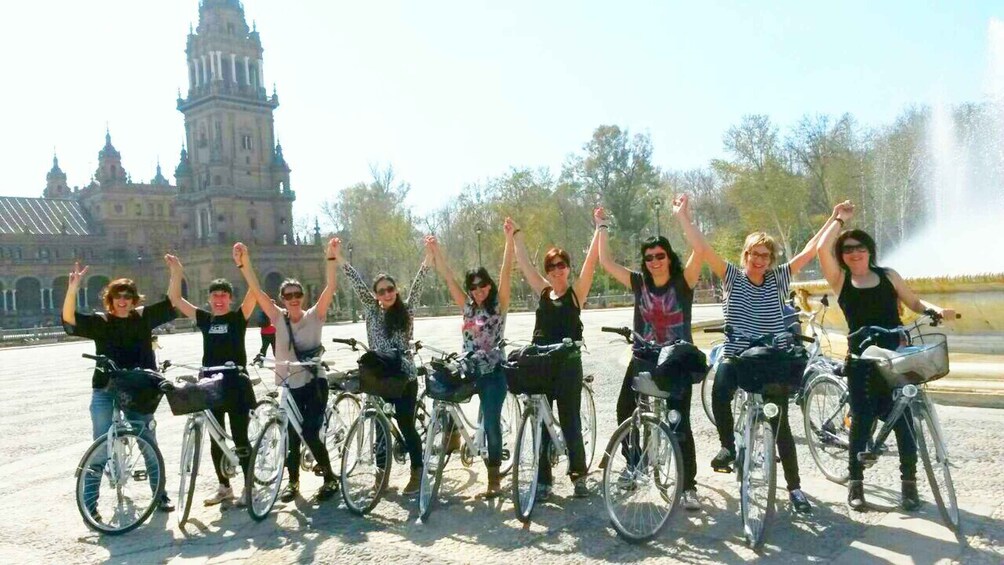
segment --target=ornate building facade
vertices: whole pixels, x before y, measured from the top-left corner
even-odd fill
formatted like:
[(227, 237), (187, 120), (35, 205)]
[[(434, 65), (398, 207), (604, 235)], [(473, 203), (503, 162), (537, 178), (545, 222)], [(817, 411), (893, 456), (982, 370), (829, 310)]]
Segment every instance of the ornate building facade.
[(270, 96), (265, 89), (263, 52), (259, 33), (247, 25), (242, 4), (236, 0), (201, 0), (198, 24), (187, 37), (188, 96), (178, 96), (177, 109), (184, 115), (185, 137), (173, 185), (164, 177), (158, 164), (155, 178), (146, 183), (132, 181), (107, 131), (92, 181), (85, 187), (71, 189), (55, 155), (41, 198), (0, 197), (0, 327), (26, 327), (57, 324), (66, 289), (69, 268), (76, 259), (90, 267), (76, 304), (83, 309), (101, 308), (100, 292), (109, 281), (118, 277), (132, 277), (150, 300), (166, 292), (167, 272), (161, 256), (169, 252), (179, 254), (186, 268), (185, 292), (196, 304), (205, 301), (207, 284), (215, 277), (226, 277), (236, 284), (239, 300), (245, 287), (231, 259), (231, 247), (236, 240), (249, 245), (263, 287), (274, 296), (280, 282), (289, 276), (300, 279), (311, 297), (324, 285), (319, 232), (317, 228), (310, 244), (294, 240), (291, 208), (296, 196), (290, 185), (290, 170), (274, 132), (274, 112), (279, 103), (275, 90)]

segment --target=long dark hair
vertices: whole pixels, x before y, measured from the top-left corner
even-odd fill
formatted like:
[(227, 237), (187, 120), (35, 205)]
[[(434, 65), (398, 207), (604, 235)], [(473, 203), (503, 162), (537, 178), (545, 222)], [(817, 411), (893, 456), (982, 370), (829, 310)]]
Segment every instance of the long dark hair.
[(394, 278), (388, 274), (384, 273), (379, 273), (373, 281), (372, 288), (375, 293), (378, 284), (382, 281), (388, 281), (397, 289), (395, 302), (385, 311), (385, 325), (386, 335), (389, 339), (396, 332), (403, 332), (407, 333), (410, 329), (412, 320), (408, 309), (401, 298), (400, 291)]
[(489, 293), (482, 306), (489, 315), (496, 314), (498, 303), (498, 290), (495, 282), (484, 267), (478, 267), (480, 268), (468, 270), (465, 275), (464, 282), (464, 288), (473, 302), (471, 295), (470, 286), (474, 280), (480, 280), (489, 283), (490, 287)]
[(652, 236), (643, 241), (640, 246), (640, 254), (641, 270), (646, 286), (651, 287), (656, 286), (650, 272), (647, 267), (644, 258), (646, 251), (656, 247), (660, 247), (665, 250), (670, 261), (669, 269), (670, 283), (675, 284), (683, 279), (683, 271), (680, 259), (673, 249), (668, 239), (662, 236)]
[(865, 246), (869, 253), (869, 258), (868, 265), (871, 270), (876, 271), (882, 270), (877, 265), (877, 257), (876, 244), (874, 240), (869, 234), (862, 230), (858, 229), (849, 229), (842, 232), (836, 240), (834, 250), (838, 263), (845, 273), (849, 273), (851, 271), (843, 259), (842, 246), (847, 239), (853, 239), (859, 242)]

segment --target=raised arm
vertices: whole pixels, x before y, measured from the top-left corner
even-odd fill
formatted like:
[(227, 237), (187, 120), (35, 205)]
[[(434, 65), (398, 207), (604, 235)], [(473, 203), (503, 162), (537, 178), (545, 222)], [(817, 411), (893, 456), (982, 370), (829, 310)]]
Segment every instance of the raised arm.
[[(692, 223), (689, 205), (689, 199), (685, 194), (675, 197), (673, 204), (674, 213), (677, 213), (678, 207), (682, 207), (690, 227), (684, 227), (684, 234), (687, 241), (692, 247), (694, 256), (707, 263), (713, 274), (724, 280), (727, 267), (727, 262), (715, 251), (699, 228)], [(700, 266), (692, 267), (692, 261), (688, 259), (688, 263), (684, 270), (689, 284), (691, 279), (687, 275), (687, 271), (695, 267), (699, 273)], [(695, 277), (694, 285), (697, 279)]]
[[(434, 257), (429, 249), (426, 247), (425, 255), (418, 271), (410, 287), (406, 303), (409, 308), (420, 304), (422, 291), (423, 290), (425, 277), (432, 263), (434, 262)], [(413, 299), (419, 303), (417, 304), (413, 303)]]
[(820, 228), (806, 244), (800, 253), (794, 256), (789, 263), (792, 275), (796, 274), (803, 268), (816, 256), (818, 243), (826, 230), (832, 223), (840, 223), (835, 221), (837, 213), (838, 207), (844, 204), (850, 204), (849, 200), (838, 205)]
[(683, 232), (685, 239), (690, 246), (692, 250), (683, 269), (685, 280), (690, 288), (694, 288), (698, 283), (701, 273), (703, 258), (703, 250), (699, 243), (701, 235), (693, 223), (689, 208), (689, 197), (684, 194), (676, 197), (673, 202), (673, 212)]
[(333, 238), (329, 240), (325, 253), (325, 262), (326, 284), (319, 296), (315, 305), (315, 312), (317, 316), (322, 322), (326, 320), (327, 312), (333, 298), (334, 293), (336, 289), (336, 279), (337, 257), (336, 251), (341, 245), (340, 239)]
[(597, 242), (598, 258), (600, 264), (606, 272), (610, 274), (613, 278), (626, 287), (631, 289), (631, 270), (619, 264), (614, 260), (609, 248), (608, 239), (608, 231), (609, 227), (605, 211), (601, 206), (594, 210), (594, 221), (596, 228), (593, 240)]
[(580, 302), (580, 307), (586, 303), (588, 295), (599, 259), (598, 239), (601, 234), (601, 230), (595, 230), (594, 234), (581, 269), (580, 274), (574, 285), (576, 296)]
[(76, 302), (79, 291), (80, 284), (88, 269), (87, 265), (81, 269), (79, 262), (75, 262), (72, 270), (68, 276), (68, 286), (62, 307), (62, 321), (71, 326), (76, 326)]
[(518, 226), (511, 218), (507, 218), (506, 222), (511, 224), (512, 228), (515, 255), (517, 263), (526, 280), (538, 297), (549, 285), (545, 278), (534, 268), (527, 253), (521, 229)]
[(378, 305), (377, 300), (359, 273), (349, 262), (345, 260), (341, 244), (336, 251), (337, 264), (341, 265), (344, 272), (348, 278), (351, 286), (362, 303), (368, 307), (373, 307)]
[(839, 294), (843, 286), (845, 277), (844, 271), (840, 266), (836, 256), (840, 251), (835, 249), (835, 242), (844, 224), (853, 217), (854, 206), (848, 201), (837, 205), (834, 211), (834, 221), (828, 223), (817, 242), (817, 252), (822, 273), (835, 294)]
[(429, 235), (425, 238), (424, 242), (427, 249), (431, 248), (434, 259), (433, 263), (437, 272), (445, 282), (450, 295), (455, 304), (463, 308), (466, 302), (467, 296), (461, 288), (457, 281), (456, 277), (449, 265), (443, 250), (434, 236)]
[[(272, 320), (277, 320), (280, 314), (279, 310), (271, 299), (261, 288), (253, 268), (249, 252), (246, 246), (243, 243), (239, 242), (234, 245), (232, 254), (235, 264), (240, 271), (245, 280), (249, 289), (249, 293), (253, 294), (258, 305), (262, 310), (264, 314)], [(242, 304), (242, 311), (244, 307)]]
[(513, 267), (514, 253), (514, 237), (512, 233), (515, 229), (511, 224), (504, 224), (503, 227), (505, 234), (505, 244), (503, 256), (503, 260), (498, 283), (498, 292), (499, 312), (506, 313), (510, 304), (511, 292), (511, 279)]
[(921, 314), (928, 310), (932, 310), (944, 317), (945, 320), (954, 320), (956, 312), (954, 309), (946, 308), (941, 307), (923, 300), (909, 287), (899, 273), (891, 269), (886, 269), (885, 271), (896, 291), (898, 297), (902, 303), (916, 313)]
[(184, 277), (183, 268), (179, 258), (170, 254), (165, 254), (164, 259), (168, 267), (170, 276), (167, 294), (172, 306), (181, 312), (182, 314), (191, 319), (195, 319), (197, 308), (182, 296), (182, 281)]

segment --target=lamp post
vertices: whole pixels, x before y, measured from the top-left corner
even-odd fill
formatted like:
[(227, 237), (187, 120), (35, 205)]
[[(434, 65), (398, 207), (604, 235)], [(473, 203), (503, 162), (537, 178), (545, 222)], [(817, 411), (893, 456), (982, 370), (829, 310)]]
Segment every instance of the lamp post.
[[(349, 298), (351, 314), (351, 318), (353, 323), (358, 323), (358, 317), (356, 307), (356, 299), (350, 291)], [(353, 265), (353, 246), (350, 244), (348, 248), (349, 256), (349, 263)]]
[(662, 200), (659, 198), (655, 198), (653, 203), (656, 215), (656, 227), (657, 237), (661, 237), (661, 226), (660, 215), (662, 204)]
[(481, 239), (483, 228), (483, 224), (479, 221), (476, 225), (475, 231), (477, 235), (478, 241), (478, 263), (479, 267), (483, 266), (482, 257)]

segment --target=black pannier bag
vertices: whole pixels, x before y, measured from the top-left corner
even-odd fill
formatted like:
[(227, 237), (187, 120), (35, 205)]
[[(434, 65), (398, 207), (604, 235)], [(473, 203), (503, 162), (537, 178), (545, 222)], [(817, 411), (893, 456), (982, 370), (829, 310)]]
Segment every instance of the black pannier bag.
[(404, 372), (402, 355), (398, 352), (391, 353), (374, 351), (367, 351), (358, 360), (361, 392), (382, 397), (386, 399), (397, 399), (402, 397), (412, 378)]

